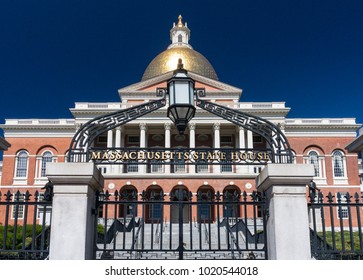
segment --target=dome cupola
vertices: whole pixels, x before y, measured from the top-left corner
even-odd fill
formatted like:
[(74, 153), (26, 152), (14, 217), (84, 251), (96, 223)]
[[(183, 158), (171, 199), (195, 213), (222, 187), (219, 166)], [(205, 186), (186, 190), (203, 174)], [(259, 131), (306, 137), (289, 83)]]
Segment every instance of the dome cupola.
[(171, 44), (169, 45), (167, 49), (155, 57), (150, 63), (143, 74), (142, 81), (153, 78), (171, 71), (174, 71), (177, 67), (179, 58), (183, 60), (184, 67), (187, 71), (192, 72), (211, 79), (218, 80), (217, 75), (213, 67), (207, 59), (201, 54), (193, 49), (189, 43), (190, 35), (190, 30), (187, 26), (187, 22), (184, 25), (181, 14), (178, 18), (178, 23), (174, 23), (170, 33)]

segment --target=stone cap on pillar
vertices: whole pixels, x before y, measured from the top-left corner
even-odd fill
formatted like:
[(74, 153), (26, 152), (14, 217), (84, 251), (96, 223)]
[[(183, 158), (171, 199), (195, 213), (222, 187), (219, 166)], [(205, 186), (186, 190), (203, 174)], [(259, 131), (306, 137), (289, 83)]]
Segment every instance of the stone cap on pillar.
[(265, 191), (272, 186), (306, 186), (313, 178), (314, 174), (314, 169), (313, 165), (309, 164), (268, 164), (261, 172), (256, 179), (256, 184), (258, 191)]
[(53, 182), (53, 184), (58, 185), (88, 185), (95, 190), (102, 190), (104, 183), (104, 178), (100, 170), (96, 167), (94, 163), (75, 163), (48, 163), (46, 169), (46, 174), (49, 180)]

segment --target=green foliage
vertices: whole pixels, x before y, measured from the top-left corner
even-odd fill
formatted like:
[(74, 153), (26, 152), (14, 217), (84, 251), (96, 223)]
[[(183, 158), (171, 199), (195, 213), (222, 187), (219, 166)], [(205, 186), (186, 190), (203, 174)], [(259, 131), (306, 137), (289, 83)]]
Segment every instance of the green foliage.
[(97, 227), (97, 232), (101, 234), (104, 234), (104, 226), (102, 224), (98, 224)]
[[(348, 231), (343, 231), (344, 244), (346, 252), (347, 251), (361, 251), (360, 244), (359, 232), (353, 232), (353, 247), (352, 249), (351, 243), (351, 239), (350, 232)], [(335, 232), (334, 233), (334, 238), (336, 246), (336, 250), (343, 250), (342, 233), (339, 231)], [(326, 242), (333, 247), (333, 235), (331, 231), (327, 231), (329, 232), (326, 232)], [(321, 238), (323, 238), (323, 234), (321, 231), (319, 234)], [(361, 238), (362, 238), (363, 241), (363, 235)]]
[[(15, 233), (14, 230), (14, 226), (10, 225), (9, 225), (7, 229), (6, 236), (6, 242), (5, 240), (6, 246), (4, 247), (8, 250), (13, 249), (14, 243), (15, 240), (15, 249), (21, 249), (23, 244), (22, 245), (23, 239), (23, 226), (17, 226), (16, 231)], [(33, 225), (26, 225), (25, 232), (25, 242), (24, 247), (28, 245), (32, 242), (33, 229)], [(0, 226), (0, 247), (3, 248), (5, 232), (5, 227), (1, 225)], [(35, 237), (39, 234), (40, 234), (42, 230), (42, 226), (40, 225), (36, 225), (35, 230)]]

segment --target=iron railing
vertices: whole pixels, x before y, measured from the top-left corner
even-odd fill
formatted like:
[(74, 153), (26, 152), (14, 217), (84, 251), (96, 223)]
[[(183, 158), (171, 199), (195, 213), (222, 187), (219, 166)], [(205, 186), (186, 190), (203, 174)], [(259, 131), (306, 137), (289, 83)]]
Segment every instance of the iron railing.
[(310, 224), (310, 235), (312, 256), (316, 259), (363, 259), (363, 237), (362, 233), (363, 217), (363, 206), (361, 194), (355, 193), (352, 197), (349, 192), (343, 193), (339, 192), (334, 195), (330, 191), (326, 197), (322, 192), (311, 191), (309, 196), (310, 200), (308, 204)]
[(44, 195), (36, 191), (33, 195), (28, 191), (21, 193), (18, 191), (14, 194), (9, 191), (3, 195), (0, 190), (0, 259), (47, 259), (49, 254), (50, 232), (50, 228), (52, 201), (44, 199)]
[(216, 193), (208, 192), (193, 194), (184, 190), (179, 189), (167, 195), (162, 192), (151, 191), (138, 194), (134, 192), (116, 192), (112, 194), (108, 192), (99, 194), (97, 204), (98, 223), (97, 227), (98, 231), (95, 246), (95, 259), (249, 259), (253, 258), (262, 259), (267, 259), (265, 197), (257, 192), (240, 194), (236, 192)]

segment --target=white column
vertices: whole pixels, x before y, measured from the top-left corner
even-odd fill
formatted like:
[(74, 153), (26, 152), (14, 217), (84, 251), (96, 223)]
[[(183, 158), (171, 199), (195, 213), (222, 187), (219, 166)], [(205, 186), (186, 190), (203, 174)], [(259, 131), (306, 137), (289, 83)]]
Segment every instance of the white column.
[(50, 252), (49, 256), (50, 260), (83, 260), (94, 259), (95, 216), (92, 211), (95, 211), (96, 192), (103, 190), (104, 179), (99, 169), (92, 163), (47, 163), (47, 178), (52, 181), (54, 185), (53, 192), (52, 219), (50, 248)]
[[(107, 147), (108, 149), (112, 149), (114, 147), (113, 144), (113, 130), (108, 130), (107, 135)], [(106, 169), (107, 170), (107, 174), (109, 174), (113, 173), (114, 169), (114, 167), (113, 166), (109, 164)]]
[[(216, 149), (220, 149), (220, 123), (215, 123), (213, 124), (214, 136), (214, 148)], [(221, 171), (221, 166), (219, 165), (213, 165), (213, 173), (220, 173)]]
[[(195, 130), (196, 124), (194, 123), (189, 123), (189, 148), (194, 149), (195, 149)], [(194, 174), (196, 171), (196, 166), (194, 164), (190, 164), (189, 167), (189, 173)]]
[[(141, 123), (139, 124), (140, 130), (140, 148), (146, 148), (147, 146), (146, 135), (147, 127), (146, 123)], [(142, 174), (146, 174), (146, 164), (140, 164), (138, 168), (138, 173)]]
[[(165, 148), (170, 148), (171, 146), (171, 123), (164, 123), (165, 135)], [(164, 173), (169, 174), (170, 174), (170, 169), (171, 171), (170, 164), (165, 164), (164, 167)], [(167, 160), (167, 162), (170, 162), (170, 160)]]
[[(253, 135), (252, 131), (248, 130), (247, 131), (247, 148), (249, 149), (253, 149)], [(250, 165), (249, 164), (248, 169), (250, 174), (254, 173), (254, 166)]]
[(108, 130), (107, 135), (107, 148), (113, 148), (113, 130)]
[(311, 258), (309, 227), (306, 192), (306, 187), (314, 175), (314, 169), (312, 165), (308, 164), (268, 164), (256, 178), (256, 182), (257, 190), (266, 193), (269, 216), (267, 220), (267, 233), (268, 259), (273, 260), (307, 260)]
[[(239, 137), (239, 149), (245, 149), (246, 147), (245, 129), (243, 127), (237, 126), (237, 130)], [(237, 173), (244, 174), (248, 173), (248, 166), (240, 165), (238, 165), (237, 168)]]
[[(120, 126), (116, 128), (115, 145), (116, 148), (121, 148), (122, 146), (121, 138), (122, 132), (122, 127)], [(119, 174), (122, 173), (122, 166), (123, 165), (119, 164), (115, 166), (115, 173)]]

